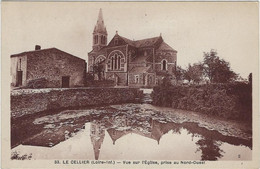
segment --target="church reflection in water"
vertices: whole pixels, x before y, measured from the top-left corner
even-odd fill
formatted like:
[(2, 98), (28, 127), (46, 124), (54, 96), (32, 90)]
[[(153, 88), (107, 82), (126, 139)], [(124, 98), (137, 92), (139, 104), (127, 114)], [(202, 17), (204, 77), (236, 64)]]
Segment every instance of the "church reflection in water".
[(177, 133), (178, 133), (181, 128), (182, 127), (174, 123), (161, 123), (156, 120), (154, 120), (151, 118), (147, 118), (147, 117), (143, 119), (125, 115), (120, 115), (122, 116), (118, 116), (103, 118), (100, 120), (94, 120), (91, 122), (90, 133), (91, 140), (93, 147), (96, 161), (99, 157), (100, 149), (105, 136), (105, 132), (106, 130), (113, 142), (113, 144), (116, 144), (116, 141), (122, 137), (128, 134), (133, 133), (152, 139), (158, 143), (158, 145), (159, 145), (161, 137), (169, 131), (172, 130)]
[(90, 127), (90, 135), (96, 161), (99, 159), (100, 150), (101, 150), (105, 135), (106, 130), (114, 145), (115, 145), (117, 141), (125, 135), (133, 133), (156, 141), (159, 146), (160, 140), (163, 135), (171, 131), (175, 134), (181, 134), (181, 129), (183, 128), (187, 129), (189, 134), (192, 134), (192, 139), (197, 136), (198, 140), (196, 144), (198, 147), (195, 153), (201, 152), (201, 160), (217, 160), (222, 157), (225, 152), (220, 148), (221, 144), (221, 140), (235, 145), (239, 145), (244, 141), (234, 139), (234, 138), (222, 135), (216, 132), (207, 130), (208, 129), (198, 127), (195, 123), (189, 123), (177, 124), (177, 123), (155, 120), (149, 117), (145, 117), (145, 118), (123, 114), (123, 115), (112, 116), (110, 117), (107, 116), (103, 118), (92, 120)]

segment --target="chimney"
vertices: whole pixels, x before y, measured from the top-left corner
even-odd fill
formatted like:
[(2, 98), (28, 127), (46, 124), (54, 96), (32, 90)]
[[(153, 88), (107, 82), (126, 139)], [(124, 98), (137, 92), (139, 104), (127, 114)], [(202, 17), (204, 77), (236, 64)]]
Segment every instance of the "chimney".
[(35, 50), (41, 50), (41, 46), (39, 45), (35, 45)]

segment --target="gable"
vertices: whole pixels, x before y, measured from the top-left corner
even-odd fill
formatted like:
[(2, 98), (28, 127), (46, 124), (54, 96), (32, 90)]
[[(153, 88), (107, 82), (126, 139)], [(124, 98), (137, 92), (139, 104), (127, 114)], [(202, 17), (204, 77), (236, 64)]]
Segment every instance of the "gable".
[(125, 40), (125, 39), (118, 35), (115, 35), (112, 40), (111, 40), (107, 46), (110, 47), (116, 46), (120, 46), (128, 44)]

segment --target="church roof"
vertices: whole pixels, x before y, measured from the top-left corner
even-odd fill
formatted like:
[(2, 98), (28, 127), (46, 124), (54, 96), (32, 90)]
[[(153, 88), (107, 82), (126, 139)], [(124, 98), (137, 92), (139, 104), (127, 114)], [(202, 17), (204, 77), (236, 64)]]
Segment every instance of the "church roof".
[(40, 54), (46, 52), (53, 52), (58, 51), (74, 57), (78, 59), (86, 61), (83, 59), (78, 57), (66, 52), (59, 49), (52, 47), (54, 48), (49, 48), (37, 50), (27, 51), (20, 53), (11, 55), (10, 57), (13, 58), (11, 57), (16, 57), (24, 55), (35, 54)]
[(97, 22), (95, 26), (93, 34), (94, 33), (103, 33), (107, 34), (107, 32), (106, 27), (105, 27), (103, 18), (102, 9), (100, 9)]
[(126, 43), (132, 46), (136, 46), (135, 45), (134, 41), (131, 40), (124, 37), (117, 35), (125, 41), (125, 43)]
[(144, 47), (152, 46), (156, 44), (161, 38), (162, 40), (162, 37), (161, 36), (150, 38), (138, 40), (134, 40), (136, 41), (128, 39), (122, 36), (121, 36), (117, 35), (122, 38), (125, 42), (126, 43), (137, 48)]
[(134, 41), (135, 45), (137, 48), (141, 47), (145, 47), (155, 45), (157, 41), (163, 38), (160, 36), (158, 37), (156, 37), (144, 39), (140, 40)]
[[(138, 40), (131, 40), (117, 34), (114, 36), (116, 36), (122, 39), (125, 43), (137, 48), (148, 47), (156, 45), (159, 45), (159, 50), (166, 50), (177, 51), (164, 42), (161, 36), (150, 38)], [(105, 46), (98, 50), (94, 50), (94, 48), (90, 53), (100, 52), (108, 47), (109, 46)], [(141, 60), (146, 60), (147, 58), (145, 57), (144, 59), (142, 56)], [(137, 58), (135, 59), (139, 60), (141, 59)], [(110, 42), (111, 43), (112, 39)], [(135, 62), (134, 60), (133, 62)]]
[(159, 50), (166, 50), (177, 51), (175, 50), (166, 43), (164, 42), (162, 42), (158, 49)]

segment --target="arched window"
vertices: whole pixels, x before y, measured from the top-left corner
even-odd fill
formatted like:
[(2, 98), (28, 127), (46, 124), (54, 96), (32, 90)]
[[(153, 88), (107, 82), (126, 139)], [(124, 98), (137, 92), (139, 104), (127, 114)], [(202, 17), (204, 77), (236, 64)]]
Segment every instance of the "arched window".
[(105, 44), (105, 36), (103, 34), (101, 37), (101, 43), (104, 44)]
[(138, 85), (139, 81), (139, 75), (135, 75), (135, 83), (137, 83)]
[(94, 44), (97, 44), (98, 42), (98, 35), (95, 35), (94, 38)]
[(115, 54), (115, 55), (111, 57), (111, 69), (114, 70), (120, 70), (121, 66), (121, 56), (117, 54)]
[(114, 51), (109, 54), (107, 63), (108, 67), (108, 71), (113, 70), (120, 71), (123, 67), (124, 69), (124, 64), (125, 60), (124, 55), (121, 51), (117, 50)]
[(168, 61), (164, 60), (162, 62), (162, 70), (167, 70), (167, 62)]

